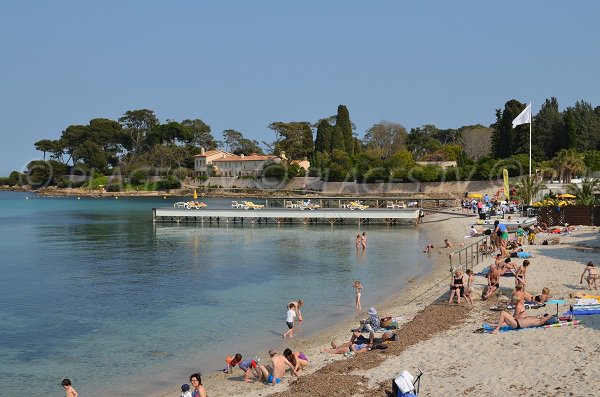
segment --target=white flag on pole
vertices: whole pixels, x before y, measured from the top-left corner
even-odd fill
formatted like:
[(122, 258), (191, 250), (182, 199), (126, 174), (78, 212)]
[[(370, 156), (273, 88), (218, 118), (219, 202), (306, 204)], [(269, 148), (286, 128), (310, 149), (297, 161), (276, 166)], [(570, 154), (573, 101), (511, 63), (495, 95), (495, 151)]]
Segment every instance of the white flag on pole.
[(519, 125), (524, 124), (531, 123), (531, 103), (529, 103), (526, 107), (512, 122), (512, 128), (514, 128)]

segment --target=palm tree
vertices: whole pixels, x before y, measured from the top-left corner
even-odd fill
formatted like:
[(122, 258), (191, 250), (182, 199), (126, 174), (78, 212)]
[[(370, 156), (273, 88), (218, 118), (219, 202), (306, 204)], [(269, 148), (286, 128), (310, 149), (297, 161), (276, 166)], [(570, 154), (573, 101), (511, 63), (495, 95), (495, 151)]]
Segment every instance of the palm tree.
[(584, 178), (581, 183), (581, 188), (576, 184), (571, 183), (567, 187), (567, 192), (576, 196), (576, 201), (577, 205), (588, 206), (593, 206), (596, 202), (595, 193), (600, 191), (600, 180), (596, 180), (589, 178)]
[(584, 155), (579, 153), (574, 149), (561, 149), (554, 159), (554, 163), (560, 174), (561, 180), (565, 183), (569, 183), (571, 179), (574, 175), (581, 175), (586, 169), (584, 159)]
[(517, 181), (516, 186), (517, 191), (516, 195), (523, 203), (530, 204), (542, 189), (545, 189), (546, 187), (542, 180), (535, 176), (523, 176)]

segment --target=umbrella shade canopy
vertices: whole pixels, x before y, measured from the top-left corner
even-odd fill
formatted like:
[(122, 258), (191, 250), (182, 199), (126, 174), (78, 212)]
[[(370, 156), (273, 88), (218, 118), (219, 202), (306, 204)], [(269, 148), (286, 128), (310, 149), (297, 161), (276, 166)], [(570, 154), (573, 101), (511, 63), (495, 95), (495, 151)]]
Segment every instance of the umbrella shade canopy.
[(196, 199), (198, 198), (197, 192), (195, 188), (194, 191), (193, 198)]
[(470, 196), (468, 197), (473, 198), (482, 198), (483, 196), (479, 193), (472, 193), (468, 195)]
[(577, 197), (576, 196), (571, 194), (561, 194), (556, 197), (561, 198), (568, 198), (572, 199)]

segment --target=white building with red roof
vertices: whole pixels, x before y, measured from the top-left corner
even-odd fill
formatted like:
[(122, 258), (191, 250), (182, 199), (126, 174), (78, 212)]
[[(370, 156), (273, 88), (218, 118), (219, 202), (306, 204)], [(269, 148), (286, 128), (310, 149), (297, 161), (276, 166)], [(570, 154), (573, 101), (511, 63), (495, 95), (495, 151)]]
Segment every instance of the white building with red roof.
[(225, 158), (229, 156), (235, 156), (234, 154), (226, 152), (219, 150), (213, 150), (205, 151), (205, 149), (201, 147), (201, 152), (194, 156), (194, 176), (209, 176), (209, 167), (213, 165), (213, 161)]
[(281, 162), (281, 157), (270, 155), (258, 155), (254, 153), (250, 155), (236, 155), (226, 156), (212, 160), (216, 175), (221, 176), (235, 177), (242, 176), (261, 176), (264, 166), (270, 163), (277, 163)]

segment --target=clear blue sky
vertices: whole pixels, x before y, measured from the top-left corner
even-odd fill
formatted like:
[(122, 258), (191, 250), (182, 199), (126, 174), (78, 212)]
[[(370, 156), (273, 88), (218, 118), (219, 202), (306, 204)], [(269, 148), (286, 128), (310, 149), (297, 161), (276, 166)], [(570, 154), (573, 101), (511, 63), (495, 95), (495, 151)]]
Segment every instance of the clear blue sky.
[(442, 128), (456, 128), (466, 124), (493, 124), (495, 110), (512, 98), (525, 102), (532, 101), (534, 114), (546, 98), (556, 96), (562, 109), (582, 99), (600, 106), (600, 54), (598, 50), (600, 2), (594, 1), (307, 1), (166, 1), (90, 0), (50, 1), (5, 0), (0, 3), (0, 105), (2, 140), (0, 155), (0, 176), (23, 169), (30, 160), (42, 157), (32, 144), (43, 138), (58, 139), (62, 130), (72, 124), (86, 124), (94, 117), (117, 119), (126, 111), (145, 108), (153, 110), (161, 121), (200, 118), (210, 125), (217, 140), (224, 129), (236, 129), (249, 139), (274, 141), (274, 133), (266, 127), (273, 121), (313, 121), (335, 114), (338, 104), (346, 104), (359, 137), (372, 125), (382, 120), (399, 122), (408, 129), (430, 123)]

